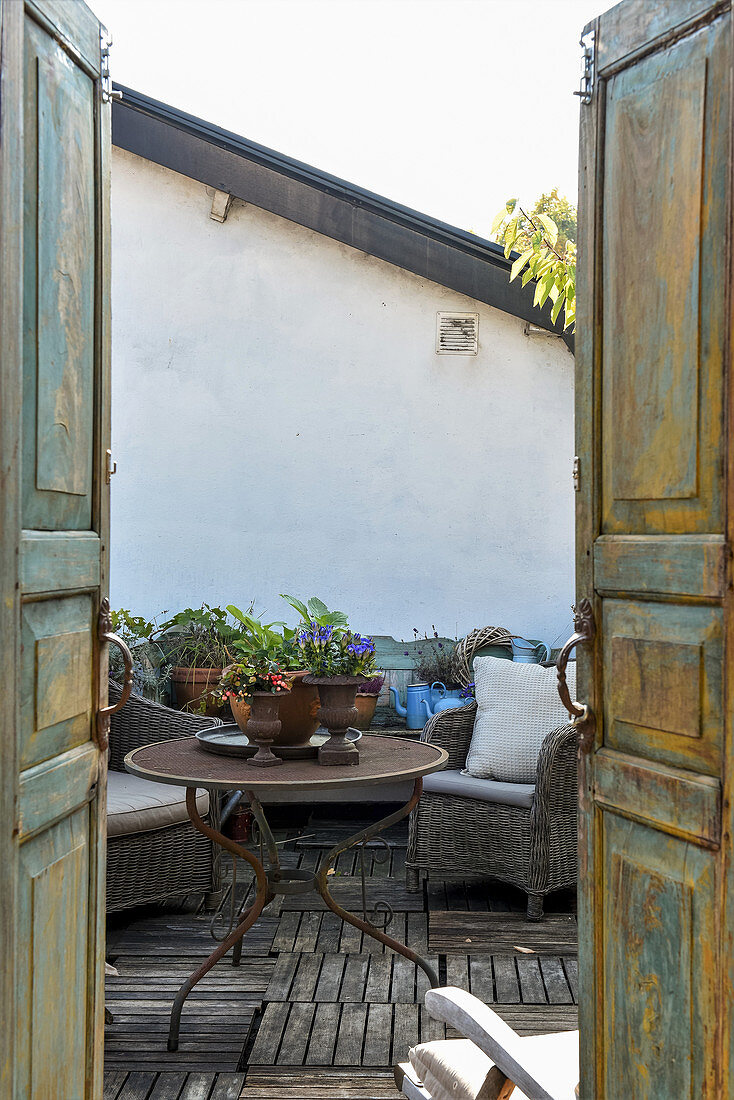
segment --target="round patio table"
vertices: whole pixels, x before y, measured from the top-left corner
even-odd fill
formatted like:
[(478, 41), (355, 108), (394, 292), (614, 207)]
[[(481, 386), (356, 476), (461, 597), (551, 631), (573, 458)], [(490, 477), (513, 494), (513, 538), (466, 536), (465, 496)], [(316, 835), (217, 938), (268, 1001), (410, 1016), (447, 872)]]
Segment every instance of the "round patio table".
[[(329, 891), (329, 870), (339, 855), (354, 845), (362, 845), (413, 811), (421, 796), (423, 776), (446, 767), (448, 752), (427, 742), (377, 735), (364, 735), (361, 739), (359, 765), (321, 766), (316, 759), (285, 760), (278, 768), (258, 769), (248, 765), (245, 759), (215, 755), (203, 749), (195, 737), (163, 741), (143, 746), (125, 755), (125, 769), (143, 779), (185, 787), (187, 811), (194, 827), (222, 848), (251, 864), (257, 885), (254, 902), (243, 913), (232, 931), (179, 989), (172, 1008), (167, 1049), (178, 1050), (180, 1021), (183, 1005), (192, 988), (234, 946), (234, 963), (239, 964), (242, 938), (275, 896), (317, 890), (327, 906), (343, 920), (411, 960), (427, 974), (431, 986), (438, 986), (438, 978), (431, 965), (417, 953), (376, 926), (339, 905)], [(258, 796), (265, 794), (285, 804), (298, 792), (312, 792), (317, 802), (319, 792), (352, 789), (414, 779), (413, 795), (402, 808), (334, 846), (315, 872), (280, 867), (276, 843)], [(196, 789), (244, 791), (260, 829), (261, 837), (269, 858), (267, 868), (256, 855), (203, 821), (196, 808)]]

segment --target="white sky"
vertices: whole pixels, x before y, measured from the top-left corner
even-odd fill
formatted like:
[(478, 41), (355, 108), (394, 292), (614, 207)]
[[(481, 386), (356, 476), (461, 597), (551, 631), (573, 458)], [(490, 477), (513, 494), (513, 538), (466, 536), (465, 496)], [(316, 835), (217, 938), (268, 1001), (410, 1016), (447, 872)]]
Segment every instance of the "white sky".
[(575, 201), (578, 127), (579, 35), (584, 24), (612, 4), (603, 0), (87, 0), (115, 39), (110, 63), (115, 80), (375, 192), (483, 236), (506, 199), (516, 196), (529, 203), (554, 185)]

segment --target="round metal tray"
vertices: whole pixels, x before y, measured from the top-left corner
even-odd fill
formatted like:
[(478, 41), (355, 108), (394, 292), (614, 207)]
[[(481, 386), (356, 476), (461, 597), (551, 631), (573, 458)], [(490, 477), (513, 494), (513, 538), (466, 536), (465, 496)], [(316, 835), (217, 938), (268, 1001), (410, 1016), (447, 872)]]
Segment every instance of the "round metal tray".
[[(236, 724), (228, 724), (199, 731), (195, 735), (201, 747), (207, 751), (220, 755), (239, 757), (249, 757), (254, 755), (257, 750), (257, 745), (250, 743), (247, 737)], [(294, 759), (305, 759), (317, 756), (319, 747), (325, 743), (329, 736), (328, 732), (322, 726), (312, 737), (308, 744), (299, 746), (272, 745), (272, 752), (283, 760)], [(357, 742), (362, 736), (362, 731), (350, 727), (347, 732), (347, 739), (352, 742)]]

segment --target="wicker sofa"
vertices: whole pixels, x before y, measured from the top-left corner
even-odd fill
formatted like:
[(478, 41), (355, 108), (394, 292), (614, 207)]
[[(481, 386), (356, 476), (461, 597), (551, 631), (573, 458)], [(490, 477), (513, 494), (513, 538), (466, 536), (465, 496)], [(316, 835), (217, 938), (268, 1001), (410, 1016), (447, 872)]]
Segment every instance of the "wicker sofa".
[[(219, 860), (211, 842), (193, 828), (186, 813), (184, 788), (154, 784), (130, 775), (124, 769), (124, 756), (133, 749), (155, 741), (191, 736), (201, 729), (220, 722), (216, 719), (184, 714), (133, 694), (123, 708), (111, 720), (108, 780), (107, 905), (108, 913), (191, 893), (216, 894), (220, 885)], [(202, 791), (196, 801), (206, 820), (216, 822), (217, 808)], [(120, 686), (110, 680), (109, 697), (112, 703), (120, 697)]]
[[(482, 875), (517, 886), (528, 894), (527, 915), (530, 920), (542, 919), (545, 894), (576, 884), (578, 867), (577, 846), (577, 734), (570, 724), (549, 732), (541, 747), (535, 785), (500, 783), (482, 779), (468, 780), (460, 774), (465, 766), (476, 715), (476, 702), (461, 708), (441, 711), (426, 725), (421, 738), (438, 745), (450, 753), (446, 771), (425, 778), (423, 798), (411, 816), (406, 866), (408, 890), (418, 890), (421, 873)], [(473, 798), (455, 792), (470, 789)]]

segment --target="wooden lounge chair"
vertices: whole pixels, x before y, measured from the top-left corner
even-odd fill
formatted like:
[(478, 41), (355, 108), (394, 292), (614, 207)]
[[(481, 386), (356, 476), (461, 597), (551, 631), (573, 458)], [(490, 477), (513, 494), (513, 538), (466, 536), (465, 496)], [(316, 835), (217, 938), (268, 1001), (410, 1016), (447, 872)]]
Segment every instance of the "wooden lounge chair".
[[(447, 987), (429, 991), (425, 998), (426, 1008), (432, 1017), (458, 1031), (466, 1039), (449, 1039), (426, 1043), (411, 1049), (410, 1061), (395, 1066), (395, 1079), (398, 1087), (409, 1100), (442, 1100), (446, 1097), (467, 1098), (479, 1097), (483, 1100), (505, 1100), (512, 1095), (514, 1100), (576, 1100), (579, 1075), (578, 1031), (521, 1038), (491, 1009), (469, 993), (458, 988)], [(426, 1079), (434, 1090), (426, 1088)]]

